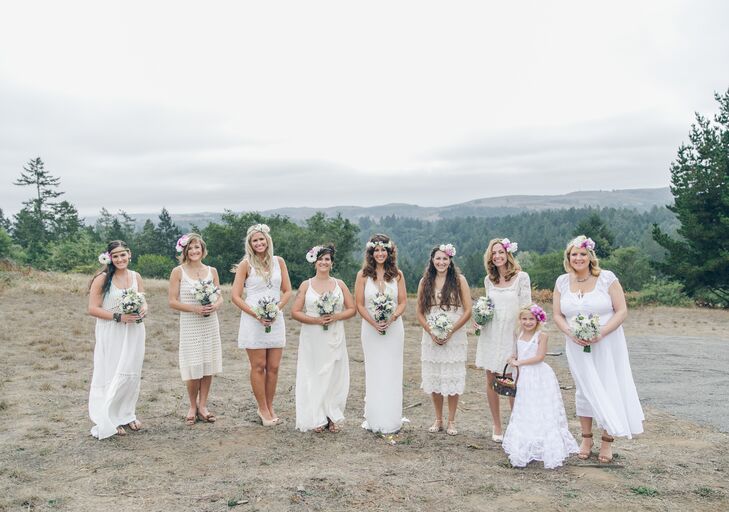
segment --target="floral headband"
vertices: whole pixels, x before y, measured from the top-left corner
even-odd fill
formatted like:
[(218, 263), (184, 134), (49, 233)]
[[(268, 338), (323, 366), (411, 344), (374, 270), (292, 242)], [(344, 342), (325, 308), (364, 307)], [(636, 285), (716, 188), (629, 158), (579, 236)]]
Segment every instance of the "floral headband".
[(177, 240), (176, 245), (176, 250), (178, 253), (182, 253), (185, 247), (188, 245), (190, 238), (188, 235), (183, 235)]
[(100, 254), (99, 253), (98, 259), (99, 263), (103, 265), (109, 265), (111, 262), (111, 256), (109, 252), (104, 252)]
[(378, 241), (368, 241), (366, 245), (367, 248), (374, 248), (379, 246), (380, 247), (387, 249), (392, 249), (392, 242), (390, 241), (386, 242)]
[(325, 247), (321, 246), (317, 246), (319, 245), (312, 247), (306, 254), (306, 259), (309, 263), (313, 263), (317, 260), (319, 252)]
[(545, 312), (541, 307), (536, 304), (532, 304), (529, 309), (539, 323), (545, 323), (547, 320), (547, 316)]
[(261, 223), (253, 225), (249, 229), (249, 231), (252, 232), (256, 231), (266, 233), (266, 234), (270, 233), (270, 228), (268, 225)]
[(506, 252), (514, 254), (518, 249), (518, 243), (510, 241), (508, 238), (504, 238), (500, 242)]
[(590, 238), (588, 238), (584, 235), (580, 235), (571, 241), (568, 245), (568, 247), (573, 246), (573, 247), (584, 248), (593, 252), (596, 246), (594, 241)]
[(441, 244), (438, 249), (443, 252), (447, 255), (452, 258), (456, 255), (456, 249), (453, 245), (449, 243), (450, 244)]

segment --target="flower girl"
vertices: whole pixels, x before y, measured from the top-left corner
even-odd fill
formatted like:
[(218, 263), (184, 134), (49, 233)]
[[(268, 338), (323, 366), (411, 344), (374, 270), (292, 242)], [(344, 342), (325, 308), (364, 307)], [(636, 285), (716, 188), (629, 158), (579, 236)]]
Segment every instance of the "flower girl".
[(543, 461), (545, 468), (552, 469), (560, 466), (570, 453), (577, 453), (579, 449), (575, 440), (569, 431), (559, 385), (553, 370), (544, 361), (547, 348), (547, 335), (540, 331), (547, 318), (545, 312), (535, 304), (521, 308), (518, 318), (520, 333), (517, 339), (517, 355), (509, 360), (510, 364), (518, 369), (517, 390), (513, 411), (503, 441), (503, 447), (513, 466), (523, 467), (533, 460)]

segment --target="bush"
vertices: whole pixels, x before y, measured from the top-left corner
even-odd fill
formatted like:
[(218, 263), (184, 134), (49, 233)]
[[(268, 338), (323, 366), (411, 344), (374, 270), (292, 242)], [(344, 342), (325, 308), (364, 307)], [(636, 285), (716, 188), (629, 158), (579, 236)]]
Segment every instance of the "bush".
[(647, 284), (656, 278), (655, 273), (646, 254), (636, 247), (622, 247), (614, 251), (610, 257), (600, 262), (601, 267), (613, 271), (619, 279), (624, 290), (627, 291), (639, 291)]
[(170, 257), (154, 254), (145, 254), (138, 258), (135, 265), (135, 269), (142, 277), (162, 279), (168, 279), (172, 269), (177, 265)]
[(683, 285), (676, 282), (658, 280), (645, 286), (637, 296), (635, 301), (637, 305), (651, 305), (680, 306), (685, 307), (693, 304), (692, 300), (683, 292)]
[(553, 290), (557, 278), (564, 273), (563, 260), (563, 253), (559, 251), (536, 256), (532, 256), (527, 260), (524, 261), (524, 271), (529, 274), (532, 286), (538, 289), (542, 289)]
[(88, 273), (96, 271), (101, 267), (98, 261), (98, 255), (105, 250), (104, 244), (96, 241), (86, 232), (82, 232), (77, 236), (72, 239), (52, 242), (48, 245), (48, 253), (44, 261), (44, 267), (50, 270), (65, 272), (70, 271)]

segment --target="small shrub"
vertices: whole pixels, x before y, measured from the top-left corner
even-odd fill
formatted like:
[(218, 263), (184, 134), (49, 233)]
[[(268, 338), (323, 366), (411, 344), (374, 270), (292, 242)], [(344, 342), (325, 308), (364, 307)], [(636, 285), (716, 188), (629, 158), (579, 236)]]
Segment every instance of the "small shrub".
[(651, 497), (655, 497), (660, 493), (655, 489), (644, 486), (639, 486), (637, 487), (631, 487), (630, 489), (634, 494), (642, 496)]
[(135, 269), (142, 277), (164, 279), (168, 278), (172, 270), (177, 265), (170, 257), (154, 254), (146, 254), (141, 256), (137, 259)]
[(654, 305), (675, 306), (684, 307), (691, 306), (693, 303), (689, 297), (683, 292), (683, 286), (679, 283), (659, 280), (644, 286), (636, 298), (636, 305)]

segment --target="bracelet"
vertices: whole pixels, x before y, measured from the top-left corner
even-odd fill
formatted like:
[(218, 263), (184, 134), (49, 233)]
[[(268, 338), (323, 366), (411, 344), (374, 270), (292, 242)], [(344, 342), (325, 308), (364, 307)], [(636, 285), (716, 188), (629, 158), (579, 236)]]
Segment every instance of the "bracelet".
[(113, 319), (115, 322), (120, 323), (121, 321), (122, 314), (120, 313), (113, 313)]

